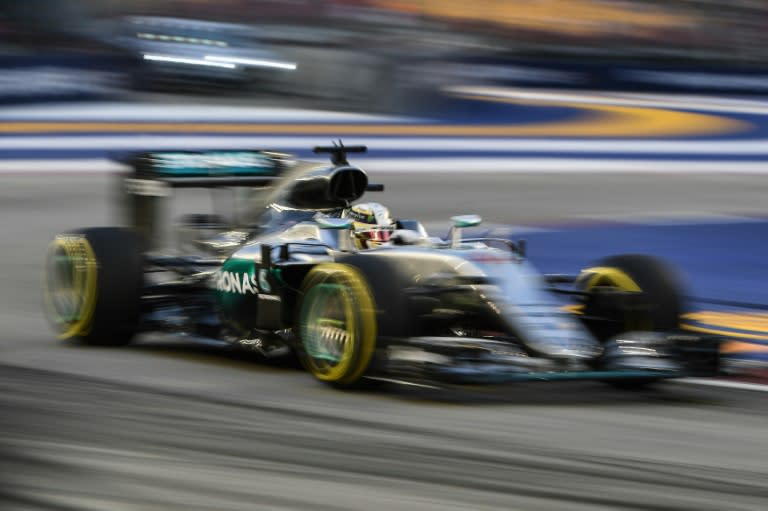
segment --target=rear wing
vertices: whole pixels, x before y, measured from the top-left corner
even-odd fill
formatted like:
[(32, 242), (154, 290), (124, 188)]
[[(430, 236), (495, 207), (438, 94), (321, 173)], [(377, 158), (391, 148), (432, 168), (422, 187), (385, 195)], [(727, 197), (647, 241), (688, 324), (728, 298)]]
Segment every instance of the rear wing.
[(258, 190), (272, 188), (268, 196), (276, 200), (284, 200), (286, 205), (306, 209), (325, 209), (344, 206), (359, 198), (367, 191), (383, 191), (384, 185), (369, 183), (365, 171), (347, 162), (347, 153), (362, 153), (366, 151), (365, 146), (345, 146), (340, 142), (331, 146), (314, 147), (314, 153), (330, 154), (331, 166), (309, 162), (296, 161), (288, 154), (262, 150), (159, 151), (135, 154), (119, 160), (133, 168), (121, 183), (121, 192), (127, 205), (127, 221), (144, 239), (148, 248), (153, 248), (159, 240), (159, 223), (163, 198), (170, 196), (174, 188), (201, 188), (238, 187)]
[(136, 154), (118, 160), (132, 168), (121, 184), (127, 208), (127, 221), (145, 240), (150, 248), (157, 242), (158, 222), (162, 199), (171, 195), (174, 188), (202, 188), (235, 187), (265, 188), (276, 183), (284, 172), (293, 165), (292, 157), (284, 153), (248, 150), (214, 150), (210, 151), (161, 151)]
[(123, 161), (133, 168), (132, 175), (126, 179), (127, 188), (126, 192), (141, 196), (144, 190), (142, 181), (152, 181), (156, 183), (146, 191), (158, 191), (158, 188), (178, 188), (230, 186), (246, 186), (257, 187), (270, 185), (291, 162), (290, 155), (267, 151), (225, 150), (215, 151), (183, 151), (151, 152), (134, 155)]

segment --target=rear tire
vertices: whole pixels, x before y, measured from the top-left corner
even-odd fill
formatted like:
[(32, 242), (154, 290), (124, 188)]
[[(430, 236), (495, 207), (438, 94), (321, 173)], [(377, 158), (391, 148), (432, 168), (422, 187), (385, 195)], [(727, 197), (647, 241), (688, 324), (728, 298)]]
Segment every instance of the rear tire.
[(90, 345), (113, 346), (124, 345), (130, 342), (138, 329), (140, 313), (140, 302), (143, 279), (142, 252), (139, 237), (130, 230), (112, 227), (86, 229), (57, 236), (50, 244), (47, 258), (44, 294), (47, 317), (58, 333), (59, 339)]

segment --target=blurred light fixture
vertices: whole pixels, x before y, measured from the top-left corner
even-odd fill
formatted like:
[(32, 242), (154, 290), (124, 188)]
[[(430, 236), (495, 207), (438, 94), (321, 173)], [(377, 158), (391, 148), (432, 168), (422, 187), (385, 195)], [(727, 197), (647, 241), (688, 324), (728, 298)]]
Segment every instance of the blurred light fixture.
[(211, 62), (215, 62), (235, 64), (245, 65), (257, 67), (266, 67), (290, 70), (295, 70), (298, 66), (294, 63), (265, 59), (255, 59), (235, 57), (210, 55), (206, 55), (204, 60)]
[(186, 64), (230, 69), (234, 69), (237, 67), (235, 63), (214, 61), (205, 59), (199, 59), (182, 57), (178, 57), (170, 55), (150, 54), (143, 54), (143, 58), (146, 60)]
[(201, 45), (223, 47), (229, 47), (228, 43), (224, 41), (194, 37), (187, 37), (179, 35), (174, 35), (158, 34), (143, 32), (139, 32), (135, 35), (140, 39), (156, 41), (162, 41), (166, 42), (171, 41), (181, 43), (187, 43), (197, 45)]

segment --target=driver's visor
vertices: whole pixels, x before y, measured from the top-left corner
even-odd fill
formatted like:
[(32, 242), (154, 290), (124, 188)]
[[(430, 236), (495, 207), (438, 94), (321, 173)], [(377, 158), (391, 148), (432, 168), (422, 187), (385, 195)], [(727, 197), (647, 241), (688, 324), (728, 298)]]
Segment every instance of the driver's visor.
[(372, 241), (381, 242), (386, 242), (390, 240), (392, 234), (392, 230), (388, 229), (376, 229), (367, 231), (368, 239)]

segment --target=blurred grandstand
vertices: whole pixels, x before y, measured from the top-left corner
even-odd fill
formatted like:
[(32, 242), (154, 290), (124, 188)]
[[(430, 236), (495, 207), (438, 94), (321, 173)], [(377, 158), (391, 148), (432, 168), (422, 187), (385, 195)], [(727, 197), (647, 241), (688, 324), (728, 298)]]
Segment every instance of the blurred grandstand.
[[(4, 55), (32, 55), (70, 53), (127, 57), (125, 45), (117, 44), (118, 24), (132, 16), (170, 17), (224, 23), (237, 23), (258, 27), (259, 45), (298, 65), (296, 74), (277, 83), (276, 89), (284, 93), (332, 99), (357, 98), (361, 104), (385, 109), (395, 101), (390, 90), (405, 87), (419, 68), (432, 72), (447, 61), (456, 69), (480, 58), (498, 59), (493, 65), (506, 66), (511, 59), (533, 59), (537, 62), (557, 60), (560, 65), (609, 63), (674, 66), (675, 70), (715, 69), (748, 73), (768, 71), (763, 49), (768, 41), (768, 3), (760, 0), (731, 0), (723, 3), (710, 0), (477, 0), (470, 2), (455, 0), (101, 0), (0, 0), (1, 49)], [(592, 76), (589, 83), (603, 86)]]
[(425, 38), (461, 33), (473, 36), (475, 42), (514, 52), (529, 53), (580, 53), (586, 55), (609, 55), (630, 58), (644, 57), (719, 60), (724, 63), (764, 64), (763, 48), (768, 38), (768, 4), (760, 0), (730, 0), (726, 2), (710, 0), (477, 0), (470, 2), (454, 0), (233, 0), (71, 0), (1, 0), (0, 5), (4, 46), (15, 45), (38, 47), (43, 44), (72, 46), (72, 35), (79, 35), (74, 44), (83, 44), (92, 30), (91, 24), (100, 20), (128, 15), (169, 16), (297, 28), (286, 32), (276, 31), (273, 37), (295, 38), (299, 28), (324, 28), (348, 31), (349, 37), (375, 29), (407, 30)]

